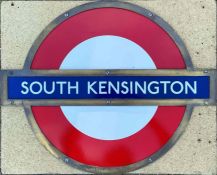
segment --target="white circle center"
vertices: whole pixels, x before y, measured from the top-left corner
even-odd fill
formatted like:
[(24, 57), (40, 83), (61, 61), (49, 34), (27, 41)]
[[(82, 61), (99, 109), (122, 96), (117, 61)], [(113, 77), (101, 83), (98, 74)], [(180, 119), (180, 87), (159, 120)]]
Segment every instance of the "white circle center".
[[(61, 109), (69, 122), (77, 129), (81, 132), (93, 138), (104, 140), (115, 140), (125, 138), (131, 136), (145, 127), (152, 118), (157, 110), (157, 106), (61, 106)], [(61, 64), (60, 69), (99, 69), (157, 69), (151, 58), (146, 51), (137, 44), (127, 39), (116, 36), (105, 35), (91, 38), (81, 43), (70, 51)]]

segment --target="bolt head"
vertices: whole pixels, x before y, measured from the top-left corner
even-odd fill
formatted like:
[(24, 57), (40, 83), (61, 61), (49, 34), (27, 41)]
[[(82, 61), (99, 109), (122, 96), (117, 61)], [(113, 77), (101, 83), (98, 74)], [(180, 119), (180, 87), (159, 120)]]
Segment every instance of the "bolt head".
[(13, 71), (9, 71), (9, 75), (13, 75)]
[(150, 158), (147, 160), (150, 162), (152, 162), (152, 159)]
[(148, 16), (152, 17), (150, 16), (152, 16), (154, 15), (150, 12), (149, 11)]

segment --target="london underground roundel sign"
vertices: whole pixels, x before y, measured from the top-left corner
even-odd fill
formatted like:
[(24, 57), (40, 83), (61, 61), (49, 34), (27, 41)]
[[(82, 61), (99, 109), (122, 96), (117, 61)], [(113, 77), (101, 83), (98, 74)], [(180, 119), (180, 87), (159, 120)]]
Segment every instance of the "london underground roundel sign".
[[(190, 117), (192, 108), (192, 101), (199, 103), (205, 99), (210, 99), (209, 88), (210, 75), (206, 76), (202, 73), (194, 73), (189, 55), (181, 40), (169, 25), (159, 17), (151, 12), (138, 6), (123, 2), (115, 2), (95, 2), (79, 6), (63, 14), (54, 20), (41, 34), (35, 42), (28, 55), (25, 65), (25, 71), (18, 76), (12, 76), (8, 78), (8, 99), (22, 100), (30, 123), (40, 140), (51, 153), (71, 165), (90, 172), (107, 173), (124, 172), (137, 169), (154, 161), (166, 152), (178, 139), (185, 127)], [(25, 72), (30, 72), (28, 76)], [(14, 86), (18, 87), (12, 90)]]

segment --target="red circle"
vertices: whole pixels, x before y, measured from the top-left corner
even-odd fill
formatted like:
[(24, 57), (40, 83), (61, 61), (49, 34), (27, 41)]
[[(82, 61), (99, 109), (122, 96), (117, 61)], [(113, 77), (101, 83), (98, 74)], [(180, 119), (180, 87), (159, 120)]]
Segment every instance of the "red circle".
[(107, 35), (113, 35), (123, 37), (135, 42), (143, 48), (150, 55), (154, 62), (157, 68), (164, 69), (169, 69), (173, 68), (178, 69), (185, 69), (185, 63), (181, 54), (179, 50), (174, 42), (170, 36), (158, 25), (147, 18), (134, 12), (128, 10), (113, 8), (101, 8), (99, 9), (89, 10), (78, 14), (74, 16), (69, 18), (56, 27), (52, 32), (51, 31), (40, 46), (35, 55), (31, 67), (33, 69), (59, 69), (61, 63), (68, 53), (76, 46), (80, 43), (88, 39), (96, 36)]
[[(36, 53), (32, 62), (31, 69), (58, 69), (66, 55), (77, 45), (85, 40), (96, 36), (105, 35), (113, 35), (123, 37), (133, 41), (146, 50), (153, 60), (158, 69), (183, 69), (186, 67), (182, 56), (178, 48), (170, 36), (159, 26), (144, 16), (128, 10), (117, 8), (100, 8), (82, 12), (69, 18), (60, 24), (51, 32), (48, 35), (41, 44)], [(59, 107), (54, 107), (32, 106), (32, 112), (39, 127), (43, 133), (52, 144), (64, 154), (73, 159), (81, 163), (94, 166), (107, 167), (113, 167), (129, 165), (145, 159), (157, 152), (164, 146), (173, 135), (183, 118), (185, 111), (185, 106), (181, 106), (177, 107), (173, 106), (167, 107), (160, 106), (151, 121), (142, 130), (131, 136), (123, 139), (110, 141), (105, 141), (92, 138), (82, 133), (72, 126), (67, 120)]]

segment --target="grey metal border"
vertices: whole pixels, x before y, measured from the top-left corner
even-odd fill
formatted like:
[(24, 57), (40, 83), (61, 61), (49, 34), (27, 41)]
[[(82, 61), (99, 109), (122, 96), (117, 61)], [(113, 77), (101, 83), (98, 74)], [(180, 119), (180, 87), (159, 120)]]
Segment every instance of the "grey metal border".
[[(177, 45), (185, 61), (188, 70), (193, 70), (193, 65), (191, 61), (190, 56), (184, 44), (180, 38), (177, 34), (165, 21), (155, 14), (148, 10), (139, 6), (127, 2), (111, 0), (110, 1), (102, 0), (104, 1), (99, 1), (87, 3), (74, 8), (64, 13), (58, 17), (46, 27), (38, 37), (31, 48), (27, 56), (26, 61), (24, 65), (24, 70), (30, 70), (30, 67), (35, 54), (42, 41), (43, 41), (48, 34), (50, 32), (59, 24), (70, 17), (75, 15), (81, 12), (97, 8), (108, 7), (120, 8), (130, 10), (142, 15), (148, 18), (156, 23), (166, 31)], [(95, 173), (124, 173), (130, 171), (135, 170), (149, 164), (160, 157), (168, 151), (170, 147), (174, 145), (185, 129), (190, 118), (192, 111), (194, 105), (187, 105), (186, 111), (180, 125), (173, 136), (167, 143), (164, 147), (150, 157), (137, 163), (132, 164), (127, 166), (106, 168), (87, 165), (82, 164), (67, 157), (57, 150), (45, 137), (40, 130), (36, 122), (32, 113), (30, 104), (23, 104), (27, 118), (31, 126), (34, 133), (41, 143), (41, 144), (45, 146), (48, 151), (56, 157), (62, 160), (68, 164), (79, 169)]]

